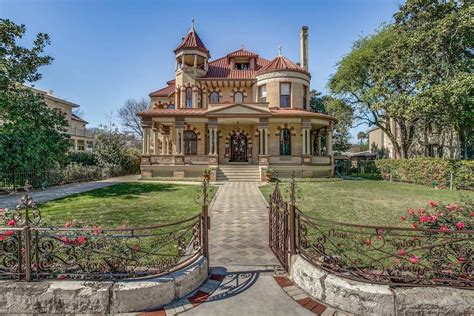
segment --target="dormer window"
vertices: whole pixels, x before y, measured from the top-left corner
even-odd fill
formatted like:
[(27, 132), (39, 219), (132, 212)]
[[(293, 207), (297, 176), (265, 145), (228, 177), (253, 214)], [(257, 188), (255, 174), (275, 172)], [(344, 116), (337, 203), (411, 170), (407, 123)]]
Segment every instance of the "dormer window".
[(236, 63), (235, 65), (235, 69), (238, 70), (249, 70), (250, 68), (250, 63)]

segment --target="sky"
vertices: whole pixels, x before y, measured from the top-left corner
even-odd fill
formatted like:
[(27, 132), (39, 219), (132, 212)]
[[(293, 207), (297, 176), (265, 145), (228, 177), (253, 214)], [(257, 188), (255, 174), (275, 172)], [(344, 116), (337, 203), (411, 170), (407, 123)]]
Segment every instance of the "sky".
[[(10, 19), (18, 24), (26, 24), (27, 34), (19, 43), (29, 47), (37, 32), (50, 34), (51, 43), (44, 52), (55, 58), (53, 64), (40, 68), (43, 78), (33, 84), (40, 89), (53, 90), (55, 95), (80, 105), (91, 128), (107, 122), (111, 116), (115, 118), (118, 109), (129, 98), (147, 97), (149, 93), (166, 86), (166, 82), (174, 78), (174, 49), (189, 30), (194, 16), (196, 30), (211, 53), (211, 61), (243, 47), (271, 60), (278, 55), (278, 45), (282, 46), (282, 54), (295, 62), (299, 61), (299, 33), (302, 25), (309, 26), (309, 66), (312, 77), (311, 88), (326, 92), (328, 79), (335, 71), (339, 60), (350, 51), (352, 43), (360, 37), (373, 33), (381, 24), (391, 21), (402, 0), (276, 0), (272, 1), (186, 0), (172, 1), (124, 0), (0, 0), (0, 17)], [(367, 125), (350, 130), (356, 142), (355, 134), (361, 130), (367, 130)]]

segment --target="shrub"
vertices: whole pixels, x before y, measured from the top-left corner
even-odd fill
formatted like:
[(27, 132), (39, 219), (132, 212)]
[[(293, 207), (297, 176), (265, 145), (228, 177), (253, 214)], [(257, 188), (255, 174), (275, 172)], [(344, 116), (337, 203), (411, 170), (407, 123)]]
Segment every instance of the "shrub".
[(474, 161), (469, 161), (451, 160), (439, 158), (415, 158), (411, 159), (384, 159), (375, 161), (376, 166), (384, 180), (390, 180), (414, 183), (438, 187), (444, 189), (449, 188), (451, 179), (451, 172), (453, 175), (453, 187), (459, 189), (466, 189), (470, 190), (474, 189)]
[(72, 163), (74, 163), (86, 166), (93, 166), (97, 165), (97, 160), (92, 152), (77, 152), (75, 153), (71, 153), (69, 156), (71, 164)]

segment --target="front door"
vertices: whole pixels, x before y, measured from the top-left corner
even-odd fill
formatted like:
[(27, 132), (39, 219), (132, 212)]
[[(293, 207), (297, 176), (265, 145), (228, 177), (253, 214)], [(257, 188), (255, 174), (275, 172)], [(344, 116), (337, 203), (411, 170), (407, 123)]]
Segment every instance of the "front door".
[(233, 162), (247, 162), (247, 137), (244, 135), (240, 133), (235, 133), (237, 134), (232, 135), (230, 140), (231, 146), (231, 157), (230, 161)]

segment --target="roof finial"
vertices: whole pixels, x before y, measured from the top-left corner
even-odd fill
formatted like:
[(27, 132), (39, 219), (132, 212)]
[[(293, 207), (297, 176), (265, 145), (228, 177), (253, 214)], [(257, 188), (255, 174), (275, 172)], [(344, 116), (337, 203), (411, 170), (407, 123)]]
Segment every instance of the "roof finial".
[(282, 48), (280, 44), (278, 47), (278, 52), (279, 50), (278, 56), (281, 56)]
[(192, 21), (192, 25), (191, 30), (194, 31), (195, 27), (195, 20), (193, 16)]
[(244, 48), (244, 44), (242, 42), (241, 44), (241, 50), (245, 49)]

